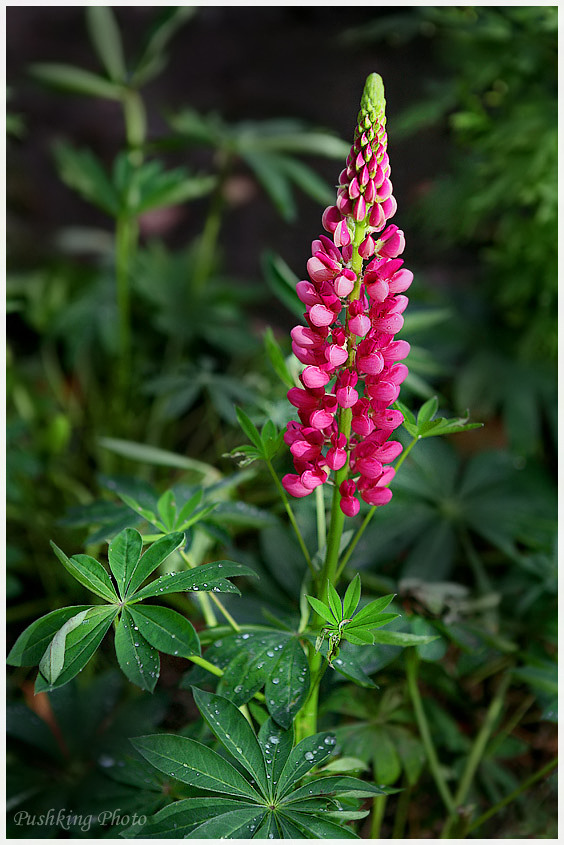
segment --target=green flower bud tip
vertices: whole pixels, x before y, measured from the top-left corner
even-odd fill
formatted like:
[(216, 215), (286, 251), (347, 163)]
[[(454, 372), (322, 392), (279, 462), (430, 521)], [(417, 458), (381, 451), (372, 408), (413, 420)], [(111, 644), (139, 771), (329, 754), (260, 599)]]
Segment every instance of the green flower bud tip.
[(361, 111), (365, 113), (376, 112), (377, 114), (385, 112), (385, 101), (383, 80), (380, 75), (376, 73), (372, 73), (368, 77), (366, 81), (361, 101)]

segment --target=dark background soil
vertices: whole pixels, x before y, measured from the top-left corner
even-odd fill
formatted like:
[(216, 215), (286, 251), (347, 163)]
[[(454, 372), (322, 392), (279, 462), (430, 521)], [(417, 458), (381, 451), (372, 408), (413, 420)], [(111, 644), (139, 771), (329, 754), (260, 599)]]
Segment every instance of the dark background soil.
[[(346, 32), (390, 13), (386, 7), (199, 7), (197, 14), (178, 31), (168, 49), (170, 60), (165, 72), (143, 90), (149, 118), (149, 134), (155, 139), (168, 131), (163, 114), (189, 106), (206, 113), (216, 111), (228, 122), (290, 116), (329, 129), (348, 142), (352, 136), (365, 77), (374, 70), (382, 75), (386, 88), (390, 155), (395, 194), (400, 206), (396, 221), (402, 227), (412, 201), (444, 163), (449, 149), (436, 129), (414, 140), (394, 139), (394, 117), (422, 94), (427, 80), (435, 72), (432, 41), (422, 37), (403, 43), (398, 38), (371, 45), (346, 38)], [(119, 105), (86, 97), (63, 95), (40, 86), (26, 72), (31, 62), (58, 62), (100, 71), (88, 38), (83, 7), (8, 7), (7, 11), (7, 78), (11, 93), (8, 108), (24, 117), (27, 133), (19, 140), (10, 142), (8, 154), (8, 199), (12, 266), (35, 266), (53, 251), (55, 234), (64, 226), (98, 226), (111, 231), (111, 222), (68, 190), (58, 179), (50, 150), (53, 140), (62, 136), (78, 147), (90, 147), (109, 164), (123, 144), (123, 126)], [(249, 199), (233, 207), (225, 219), (222, 241), (230, 275), (260, 279), (260, 252), (272, 247), (301, 275), (313, 239), (321, 230), (319, 204), (298, 194), (299, 224), (285, 224), (261, 191), (248, 182), (242, 193)], [(159, 7), (113, 7), (122, 29), (127, 57), (133, 60)], [(163, 227), (168, 244), (181, 247), (200, 231), (206, 200), (186, 205)], [(336, 160), (308, 158), (328, 184), (334, 184), (342, 165)], [(206, 153), (191, 153), (172, 162), (205, 169), (210, 163)], [(407, 263), (425, 247), (408, 233)], [(413, 7), (396, 7), (397, 14), (410, 15)]]

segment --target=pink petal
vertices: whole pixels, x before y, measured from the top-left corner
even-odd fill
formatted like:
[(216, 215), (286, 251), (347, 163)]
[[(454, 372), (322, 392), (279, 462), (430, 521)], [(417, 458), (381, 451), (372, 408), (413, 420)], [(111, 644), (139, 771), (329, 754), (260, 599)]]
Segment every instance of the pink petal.
[(282, 479), (282, 484), (284, 488), (291, 496), (298, 497), (304, 497), (310, 494), (313, 490), (304, 486), (299, 475), (291, 474), (287, 474)]

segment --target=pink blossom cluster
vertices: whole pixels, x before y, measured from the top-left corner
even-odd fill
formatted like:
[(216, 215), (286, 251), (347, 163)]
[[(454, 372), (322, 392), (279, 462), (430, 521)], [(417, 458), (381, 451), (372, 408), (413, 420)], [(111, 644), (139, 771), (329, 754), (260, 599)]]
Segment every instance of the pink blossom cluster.
[[(291, 332), (293, 353), (305, 367), (300, 376), (301, 385), (288, 391), (288, 400), (297, 408), (299, 420), (288, 423), (284, 439), (293, 456), (295, 473), (285, 475), (282, 482), (289, 495), (302, 498), (330, 479), (331, 471), (338, 473), (341, 510), (348, 516), (355, 516), (361, 507), (356, 493), (369, 505), (385, 505), (393, 496), (388, 486), (395, 472), (390, 465), (403, 449), (400, 443), (388, 438), (404, 419), (400, 412), (390, 408), (399, 395), (400, 386), (409, 371), (401, 361), (409, 354), (409, 343), (393, 339), (404, 323), (402, 314), (409, 300), (404, 294), (412, 282), (413, 274), (403, 267), (404, 233), (393, 224), (386, 225), (398, 207), (392, 194), (385, 127), (383, 90), (380, 78), (373, 74), (368, 80), (347, 165), (340, 175), (336, 204), (326, 209), (321, 220), (327, 234), (314, 241), (307, 267), (309, 279), (298, 282), (297, 294), (305, 306), (305, 325), (296, 326)], [(349, 422), (343, 426), (344, 410), (350, 408)]]

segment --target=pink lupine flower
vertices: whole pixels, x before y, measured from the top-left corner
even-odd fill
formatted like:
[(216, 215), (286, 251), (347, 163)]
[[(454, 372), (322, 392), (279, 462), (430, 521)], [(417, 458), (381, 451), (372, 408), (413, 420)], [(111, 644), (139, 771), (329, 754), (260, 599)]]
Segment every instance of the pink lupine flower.
[(403, 267), (404, 233), (394, 224), (386, 224), (398, 210), (390, 177), (383, 87), (380, 77), (373, 73), (366, 82), (352, 147), (340, 176), (335, 205), (323, 210), (322, 227), (331, 237), (322, 234), (312, 244), (312, 254), (307, 264), (309, 280), (299, 281), (296, 292), (305, 306), (305, 324), (292, 329), (292, 351), (305, 367), (300, 377), (302, 386), (290, 389), (288, 399), (297, 409), (300, 422), (289, 422), (284, 438), (293, 456), (296, 474), (287, 474), (281, 481), (289, 494), (301, 498), (329, 480), (333, 472), (340, 496), (340, 508), (346, 516), (355, 517), (361, 507), (357, 494), (370, 506), (387, 504), (393, 495), (388, 486), (395, 473), (390, 465), (402, 451), (400, 442), (388, 439), (403, 420), (402, 413), (389, 407), (397, 398), (408, 368), (400, 362), (408, 356), (409, 343), (394, 338), (403, 325), (402, 315), (408, 301), (404, 294), (413, 280), (412, 272)]

